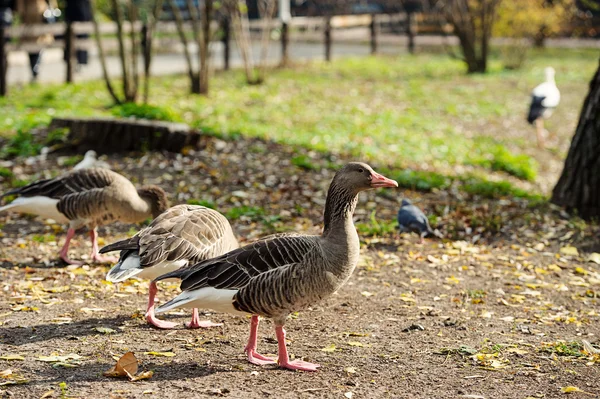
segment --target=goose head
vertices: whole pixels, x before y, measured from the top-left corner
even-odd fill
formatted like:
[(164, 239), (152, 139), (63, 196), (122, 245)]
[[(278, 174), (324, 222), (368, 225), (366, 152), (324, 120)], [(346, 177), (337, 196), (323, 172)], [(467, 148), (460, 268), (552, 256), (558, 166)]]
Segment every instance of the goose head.
[(351, 162), (346, 165), (336, 173), (334, 179), (338, 185), (346, 187), (355, 194), (369, 189), (389, 187), (398, 187), (398, 183), (374, 171), (370, 166), (365, 163), (359, 162)]
[(155, 218), (169, 208), (169, 203), (167, 195), (163, 189), (155, 185), (148, 185), (150, 186), (145, 186), (137, 190), (139, 196), (149, 204), (150, 208), (153, 218)]

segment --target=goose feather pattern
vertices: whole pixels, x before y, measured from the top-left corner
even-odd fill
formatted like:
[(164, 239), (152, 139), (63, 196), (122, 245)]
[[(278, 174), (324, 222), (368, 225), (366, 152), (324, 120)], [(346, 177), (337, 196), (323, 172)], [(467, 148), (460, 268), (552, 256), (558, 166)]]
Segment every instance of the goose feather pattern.
[(175, 277), (182, 279), (182, 293), (159, 308), (159, 312), (179, 307), (210, 307), (235, 314), (243, 313), (252, 315), (250, 338), (245, 349), (249, 362), (256, 364), (270, 364), (276, 361), (256, 353), (258, 316), (274, 318), (278, 343), (278, 363), (282, 368), (313, 371), (320, 366), (299, 360), (289, 361), (283, 326), (288, 315), (292, 312), (303, 309), (329, 296), (339, 289), (350, 277), (358, 261), (360, 247), (359, 240), (352, 218), (360, 191), (383, 187), (397, 187), (397, 183), (377, 173), (367, 164), (352, 161), (336, 173), (329, 188), (324, 214), (324, 228), (321, 236), (291, 234), (271, 236), (223, 255), (159, 277), (156, 281)]
[[(107, 280), (113, 282), (120, 282), (132, 277), (147, 279), (153, 279), (161, 275), (178, 270), (192, 264), (224, 254), (239, 247), (238, 242), (227, 219), (217, 211), (202, 206), (192, 205), (178, 205), (169, 209), (158, 217), (148, 226), (132, 237), (109, 245), (101, 249), (100, 253), (121, 250), (119, 262), (107, 273)], [(148, 322), (160, 328), (172, 328), (174, 324), (157, 320), (154, 316), (154, 297), (151, 293), (148, 303), (147, 318)], [(152, 282), (150, 292), (156, 291), (156, 283)], [(190, 326), (196, 326), (197, 321), (193, 320)]]
[(157, 216), (167, 208), (168, 202), (165, 192), (157, 186), (147, 186), (138, 190), (127, 178), (115, 172), (105, 169), (90, 168), (77, 170), (55, 178), (42, 180), (6, 192), (2, 196), (14, 195), (19, 196), (13, 202), (1, 208), (0, 211), (12, 211), (35, 214), (61, 222), (70, 222), (65, 244), (60, 252), (60, 257), (68, 263), (78, 263), (70, 260), (67, 255), (70, 241), (78, 228), (85, 226), (89, 227), (92, 240), (92, 260), (105, 261), (98, 254), (96, 227), (118, 221), (133, 223), (142, 221), (151, 216)]

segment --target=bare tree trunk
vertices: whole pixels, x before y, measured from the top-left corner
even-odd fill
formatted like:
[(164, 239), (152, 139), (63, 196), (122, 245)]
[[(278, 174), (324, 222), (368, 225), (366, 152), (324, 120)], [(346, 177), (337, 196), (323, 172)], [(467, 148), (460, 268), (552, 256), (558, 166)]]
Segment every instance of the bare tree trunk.
[(260, 61), (257, 69), (256, 80), (258, 82), (264, 82), (264, 72), (266, 67), (269, 47), (272, 22), (275, 10), (276, 3), (275, 0), (259, 0), (258, 4), (260, 16), (263, 22), (262, 31)]
[(135, 31), (135, 23), (138, 18), (138, 10), (133, 0), (130, 0), (128, 10), (130, 25), (131, 54), (130, 58), (131, 64), (130, 71), (131, 75), (130, 92), (126, 94), (128, 102), (135, 102), (136, 100), (139, 83), (138, 54), (139, 53), (137, 35)]
[(115, 12), (115, 21), (117, 25), (117, 36), (119, 47), (119, 54), (121, 63), (123, 84), (123, 89), (125, 97), (125, 101), (128, 101), (130, 90), (130, 78), (128, 65), (126, 56), (126, 52), (124, 39), (123, 26), (123, 17), (121, 8), (117, 0), (112, 0), (113, 8)]
[(189, 51), (188, 42), (186, 37), (183, 23), (183, 19), (181, 13), (174, 0), (168, 0), (168, 2), (174, 15), (177, 29), (179, 36), (184, 48), (184, 54), (186, 61), (188, 69), (188, 73), (190, 80), (191, 88), (191, 92), (195, 94), (199, 94), (199, 88), (195, 90), (197, 85), (194, 84), (195, 79), (195, 75), (192, 62), (191, 56)]
[(200, 61), (199, 80), (199, 88), (201, 94), (208, 94), (209, 88), (210, 48), (211, 32), (210, 27), (213, 11), (213, 0), (204, 0), (204, 11), (201, 16), (202, 40), (199, 44), (201, 57)]
[(578, 125), (569, 150), (561, 176), (553, 191), (551, 202), (577, 212), (584, 219), (600, 218), (600, 155), (600, 106), (600, 64), (590, 84), (590, 89), (582, 108)]
[(454, 32), (458, 36), (463, 56), (463, 60), (467, 65), (467, 69), (468, 73), (484, 73), (487, 69), (487, 59), (489, 51), (489, 41), (491, 37), (492, 28), (496, 17), (496, 9), (501, 0), (478, 0), (472, 2), (468, 0), (439, 0), (437, 5), (445, 19), (453, 26)]
[(98, 23), (96, 17), (96, 11), (95, 0), (91, 0), (92, 21), (94, 28), (94, 34), (98, 48), (100, 61), (103, 73), (104, 80), (108, 91), (111, 96), (117, 105), (122, 103), (116, 94), (111, 83), (106, 64), (106, 59), (103, 46)]
[(234, 0), (230, 0), (228, 4), (229, 6), (230, 18), (232, 23), (235, 39), (237, 44), (243, 61), (246, 78), (248, 84), (257, 84), (261, 83), (254, 75), (253, 63), (251, 53), (251, 45), (247, 13), (245, 1)]
[(143, 91), (144, 103), (148, 103), (149, 93), (149, 84), (151, 72), (150, 73), (153, 51), (153, 37), (157, 22), (159, 21), (162, 10), (163, 0), (155, 0), (155, 2), (152, 14), (148, 22), (145, 37), (145, 41), (146, 45), (144, 49), (144, 87)]

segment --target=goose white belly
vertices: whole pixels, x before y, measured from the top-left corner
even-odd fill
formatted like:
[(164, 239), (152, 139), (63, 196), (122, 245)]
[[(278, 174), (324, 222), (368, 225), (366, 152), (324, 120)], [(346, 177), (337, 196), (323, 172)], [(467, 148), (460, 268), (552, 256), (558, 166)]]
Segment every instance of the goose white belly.
[(45, 218), (49, 218), (54, 220), (59, 223), (66, 223), (70, 221), (65, 215), (58, 211), (57, 206), (59, 200), (43, 196), (35, 196), (31, 197), (19, 197), (9, 204), (0, 208), (0, 211), (11, 211), (32, 214)]
[[(179, 269), (185, 266), (190, 262), (186, 259), (175, 261), (166, 261), (150, 267), (142, 268), (142, 271), (135, 276), (142, 279), (153, 280), (160, 276)], [(178, 279), (167, 279), (163, 281), (178, 281)]]
[(249, 313), (239, 311), (233, 307), (233, 297), (239, 291), (234, 289), (219, 289), (212, 287), (205, 287), (200, 289), (182, 292), (182, 293), (157, 309), (157, 313), (161, 313), (176, 308), (199, 308), (210, 309), (215, 311), (237, 315), (246, 315)]

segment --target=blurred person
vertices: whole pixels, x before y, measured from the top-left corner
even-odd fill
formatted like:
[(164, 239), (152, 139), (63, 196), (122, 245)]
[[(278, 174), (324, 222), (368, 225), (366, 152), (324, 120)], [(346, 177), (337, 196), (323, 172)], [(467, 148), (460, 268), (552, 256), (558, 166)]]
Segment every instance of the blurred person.
[[(68, 22), (88, 22), (92, 20), (92, 13), (90, 0), (67, 0), (65, 11), (65, 20)], [(75, 52), (78, 68), (88, 64), (88, 50), (85, 48), (76, 48)], [(81, 34), (76, 34), (76, 39), (85, 39), (89, 38), (89, 33), (83, 33)], [(65, 59), (66, 61), (67, 54), (65, 54)]]
[[(30, 25), (41, 24), (45, 22), (53, 22), (54, 19), (46, 21), (44, 14), (48, 12), (49, 6), (45, 0), (16, 0), (16, 11), (24, 25)], [(32, 81), (36, 81), (39, 74), (41, 60), (42, 50), (32, 50), (28, 52), (30, 66), (32, 74)], [(50, 44), (53, 40), (52, 35), (48, 34), (34, 35), (36, 34), (28, 34), (26, 30), (21, 39), (25, 42), (40, 44)]]

